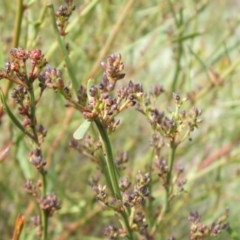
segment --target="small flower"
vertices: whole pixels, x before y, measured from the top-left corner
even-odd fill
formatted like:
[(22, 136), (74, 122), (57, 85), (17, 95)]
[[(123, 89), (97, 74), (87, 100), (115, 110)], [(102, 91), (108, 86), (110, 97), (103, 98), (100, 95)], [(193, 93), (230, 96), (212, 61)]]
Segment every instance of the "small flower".
[(17, 104), (18, 103), (23, 104), (24, 101), (27, 95), (27, 91), (26, 88), (25, 88), (22, 86), (16, 86), (18, 87), (14, 88), (12, 93), (11, 96)]
[(228, 215), (228, 211), (226, 211), (220, 218), (211, 224), (209, 225), (202, 223), (201, 222), (201, 218), (198, 212), (193, 212), (189, 215), (188, 219), (190, 223), (190, 239), (193, 240), (197, 240), (204, 239), (208, 237), (215, 236), (219, 235), (222, 231), (228, 227), (228, 223), (226, 222)]
[(106, 62), (102, 62), (101, 65), (104, 70), (104, 73), (102, 81), (102, 89), (108, 91), (112, 91), (115, 87), (116, 82), (121, 79), (124, 78), (125, 74), (123, 73), (122, 72), (124, 68), (124, 65), (121, 59), (121, 55), (119, 54), (113, 54), (109, 56), (108, 56)]
[(44, 168), (46, 164), (46, 162), (43, 158), (41, 154), (41, 153), (40, 149), (36, 149), (32, 151), (29, 154), (29, 159), (32, 164), (38, 169), (36, 170), (42, 171)]
[(43, 137), (46, 137), (47, 133), (47, 129), (42, 125), (39, 125), (38, 128), (38, 130), (37, 130), (39, 134)]
[(27, 180), (24, 185), (24, 190), (29, 194), (34, 196), (35, 198), (37, 195), (37, 189), (35, 185), (32, 180)]
[(154, 86), (154, 87), (151, 93), (153, 96), (157, 97), (164, 92), (164, 90), (163, 86), (159, 85), (158, 85)]
[(106, 202), (107, 196), (108, 196), (107, 193), (107, 189), (106, 185), (102, 186), (103, 185), (95, 185), (91, 187), (93, 188), (92, 189), (95, 191), (96, 195), (96, 199), (102, 202)]
[(56, 22), (57, 25), (59, 29), (59, 32), (61, 36), (65, 36), (67, 34), (66, 32), (66, 28), (68, 24), (68, 20), (70, 17), (72, 13), (75, 9), (75, 7), (72, 0), (67, 0), (65, 1), (66, 5), (60, 5), (59, 9), (57, 10), (55, 14), (57, 19)]
[(119, 229), (116, 227), (112, 225), (107, 226), (104, 230), (104, 234), (107, 238), (108, 236), (108, 239), (113, 240), (115, 240), (119, 238)]
[(138, 211), (134, 214), (134, 218), (133, 221), (137, 226), (137, 228), (140, 234), (142, 235), (146, 235), (147, 231), (148, 224), (146, 223), (146, 219), (143, 212), (142, 211)]
[(61, 204), (60, 201), (59, 201), (54, 193), (53, 193), (46, 195), (47, 196), (41, 198), (39, 201), (40, 208), (46, 212), (49, 217), (52, 216), (55, 211), (60, 209), (61, 208)]
[(121, 180), (120, 178), (119, 185), (119, 186), (122, 192), (123, 190), (123, 192), (126, 191), (131, 185), (131, 183), (128, 178), (122, 178)]
[(40, 61), (43, 56), (42, 53), (40, 49), (36, 49), (34, 50), (30, 50), (29, 53), (29, 57), (32, 62), (32, 63), (37, 64), (35, 63), (39, 62), (39, 59)]
[(64, 85), (62, 81), (62, 72), (59, 70), (55, 68), (48, 66), (45, 71), (41, 74), (40, 79), (41, 84), (49, 88), (58, 89), (58, 88), (60, 85), (62, 89), (64, 86)]
[(13, 59), (14, 58), (24, 61), (24, 62), (28, 59), (29, 55), (28, 51), (25, 50), (21, 48), (14, 48), (10, 50), (10, 55)]

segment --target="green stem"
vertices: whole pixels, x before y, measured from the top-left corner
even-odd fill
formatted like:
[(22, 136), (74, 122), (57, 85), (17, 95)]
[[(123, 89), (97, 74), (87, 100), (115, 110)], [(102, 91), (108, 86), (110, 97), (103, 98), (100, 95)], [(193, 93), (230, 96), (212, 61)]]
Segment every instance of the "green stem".
[(166, 191), (165, 208), (165, 213), (167, 213), (170, 209), (170, 198), (172, 175), (173, 168), (175, 156), (176, 150), (176, 146), (174, 141), (172, 141), (170, 146), (170, 150), (168, 162), (168, 170), (166, 182)]
[[(48, 238), (48, 217), (46, 211), (42, 210), (41, 211), (41, 215), (42, 231), (42, 240), (47, 240)], [(47, 183), (46, 174), (45, 170), (43, 170), (41, 171), (42, 183), (42, 196), (45, 197), (46, 195), (46, 191)]]
[(77, 93), (78, 87), (78, 83), (74, 73), (75, 72), (70, 60), (66, 47), (62, 37), (60, 36), (56, 22), (55, 14), (53, 5), (51, 3), (49, 6), (51, 14), (53, 27), (57, 37), (58, 43), (59, 46), (62, 52), (66, 65), (68, 72), (69, 75), (72, 81), (74, 89)]
[[(100, 134), (103, 147), (104, 151), (106, 155), (106, 161), (107, 171), (106, 180), (108, 183), (109, 187), (113, 190), (113, 194), (115, 198), (120, 200), (123, 198), (122, 197), (118, 182), (119, 178), (117, 169), (113, 159), (112, 149), (110, 141), (106, 130), (102, 124), (99, 119), (97, 119), (94, 121)], [(128, 233), (128, 239), (133, 240), (133, 233), (130, 226), (127, 213), (128, 212), (124, 211), (120, 213), (124, 221), (124, 223)]]
[(13, 47), (18, 47), (19, 43), (20, 35), (21, 31), (21, 27), (23, 12), (24, 8), (23, 7), (23, 0), (18, 0), (17, 3), (17, 12), (15, 20), (14, 28), (13, 43)]
[(22, 132), (26, 134), (30, 137), (33, 137), (27, 132), (26, 132), (24, 127), (21, 123), (15, 116), (8, 105), (6, 101), (6, 99), (0, 87), (0, 98), (3, 105), (5, 111), (8, 115), (12, 121)]
[[(31, 126), (33, 133), (34, 139), (33, 139), (37, 146), (40, 147), (40, 143), (39, 141), (37, 132), (36, 127), (36, 111), (35, 96), (33, 88), (33, 84), (29, 81), (28, 84), (29, 82), (30, 101), (30, 112)], [(46, 212), (47, 211), (42, 210), (41, 213), (42, 234), (42, 240), (47, 240), (48, 238), (48, 216)], [(40, 173), (41, 174), (42, 182), (42, 197), (45, 197), (46, 195), (47, 183), (46, 172), (43, 168)], [(41, 154), (42, 156), (42, 151)]]
[(132, 229), (131, 228), (129, 224), (128, 217), (126, 213), (127, 212), (122, 212), (121, 214), (124, 220), (125, 225), (127, 229), (128, 235), (128, 239), (130, 240), (134, 240), (133, 235)]
[(47, 3), (44, 3), (44, 5), (42, 9), (41, 10), (40, 16), (38, 20), (34, 23), (34, 29), (33, 36), (29, 41), (28, 46), (34, 47), (35, 45), (36, 47), (36, 40), (39, 35), (39, 31), (41, 27), (44, 23), (44, 20), (46, 16), (48, 6)]
[(34, 87), (31, 84), (30, 88), (29, 93), (30, 91), (30, 112), (31, 126), (34, 138), (34, 140), (33, 138), (34, 142), (37, 144), (38, 148), (40, 144), (39, 143), (38, 137), (36, 129), (35, 110), (36, 106), (35, 105), (35, 97), (34, 92), (32, 88)]
[(110, 141), (106, 130), (98, 118), (97, 120), (96, 118), (95, 123), (101, 136), (101, 138), (103, 146), (106, 156), (106, 162), (108, 174), (110, 179), (110, 183), (107, 184), (109, 184), (111, 189), (113, 189), (113, 194), (115, 198), (120, 199), (122, 198), (118, 182), (119, 179), (118, 178), (117, 171), (113, 158), (112, 150)]
[[(12, 46), (15, 48), (17, 48), (19, 44), (20, 35), (21, 33), (21, 28), (23, 12), (24, 8), (23, 7), (23, 0), (17, 0), (17, 11), (15, 19), (14, 28), (13, 37)], [(6, 98), (8, 95), (9, 91), (12, 86), (13, 83), (10, 80), (7, 84), (6, 91)]]
[(171, 8), (172, 13), (174, 17), (175, 24), (178, 29), (181, 29), (179, 33), (178, 39), (177, 50), (177, 54), (176, 65), (174, 73), (174, 75), (172, 83), (172, 91), (173, 93), (176, 89), (177, 82), (180, 74), (181, 68), (181, 62), (183, 51), (183, 42), (184, 40), (182, 39), (183, 33), (182, 27), (183, 23), (183, 8), (180, 9), (180, 19), (178, 20), (174, 7), (171, 1), (172, 0), (169, 0), (169, 4)]
[[(106, 164), (105, 158), (101, 155), (99, 155), (100, 162), (101, 166), (101, 169), (106, 179), (107, 184), (108, 183), (111, 183), (111, 181), (108, 170)], [(108, 184), (108, 188), (109, 187), (112, 194), (114, 194), (114, 190), (112, 184)]]
[[(153, 201), (150, 197), (148, 204), (148, 208), (149, 220), (149, 224), (151, 228), (154, 224), (154, 214)], [(150, 177), (152, 180), (153, 178), (153, 172), (152, 168), (154, 156), (155, 156), (154, 151), (152, 151), (151, 158), (149, 162), (148, 173), (149, 171)], [(149, 184), (149, 188), (150, 196), (152, 196), (152, 194), (153, 188), (152, 190), (153, 184)]]

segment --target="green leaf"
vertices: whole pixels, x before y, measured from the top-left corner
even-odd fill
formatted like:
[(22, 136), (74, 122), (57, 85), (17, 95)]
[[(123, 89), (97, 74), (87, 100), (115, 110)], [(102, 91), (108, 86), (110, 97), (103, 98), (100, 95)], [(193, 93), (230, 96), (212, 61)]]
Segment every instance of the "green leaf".
[(77, 140), (81, 140), (84, 136), (88, 130), (91, 124), (92, 123), (88, 120), (84, 120), (84, 121), (78, 128), (74, 133), (73, 136), (73, 138)]
[(29, 158), (26, 158), (28, 152), (27, 148), (28, 147), (24, 145), (26, 144), (19, 144), (22, 139), (20, 136), (16, 142), (17, 148), (16, 155), (16, 159), (18, 162), (21, 170), (26, 180), (27, 179), (32, 179), (34, 175), (32, 166), (31, 165), (28, 159)]
[(0, 96), (4, 109), (10, 118), (17, 127), (24, 133), (25, 133), (25, 128), (23, 126), (15, 116), (10, 109), (5, 100), (5, 97), (2, 91), (0, 89)]

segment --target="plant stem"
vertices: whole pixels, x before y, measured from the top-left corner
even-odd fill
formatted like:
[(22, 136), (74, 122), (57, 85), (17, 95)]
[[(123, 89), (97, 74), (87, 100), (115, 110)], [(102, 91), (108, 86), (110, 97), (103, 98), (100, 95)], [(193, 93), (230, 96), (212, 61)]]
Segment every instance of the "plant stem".
[(113, 158), (112, 150), (110, 141), (106, 130), (98, 118), (97, 120), (96, 118), (95, 123), (101, 136), (102, 143), (106, 156), (106, 162), (108, 173), (110, 179), (110, 183), (108, 183), (113, 190), (113, 194), (117, 199), (121, 199), (122, 198), (120, 190), (118, 183), (118, 178), (117, 171)]
[(21, 123), (15, 116), (12, 112), (10, 108), (6, 102), (5, 96), (4, 95), (0, 87), (0, 98), (3, 105), (4, 109), (8, 115), (9, 117), (16, 126), (17, 127), (25, 134), (31, 138), (32, 140), (33, 138), (33, 136), (27, 131), (26, 131), (24, 127)]
[(128, 235), (128, 239), (130, 240), (134, 240), (133, 235), (133, 233), (129, 224), (128, 217), (126, 213), (127, 212), (122, 212), (121, 214), (124, 220), (125, 225), (127, 229)]
[(12, 46), (14, 47), (18, 47), (19, 43), (19, 40), (21, 31), (21, 27), (23, 12), (23, 0), (18, 0), (17, 3), (17, 12), (14, 25), (13, 44), (12, 42)]
[[(94, 121), (101, 137), (102, 144), (106, 157), (107, 174), (106, 179), (111, 190), (112, 189), (113, 190), (113, 194), (115, 198), (121, 200), (122, 198), (121, 192), (119, 186), (118, 180), (119, 180), (117, 169), (113, 159), (112, 149), (110, 141), (106, 130), (102, 124), (99, 119), (97, 119)], [(133, 240), (133, 233), (130, 226), (127, 213), (128, 212), (124, 211), (120, 213), (124, 221), (124, 223), (128, 233), (128, 239)]]
[(62, 37), (60, 36), (56, 22), (55, 14), (53, 5), (51, 3), (49, 6), (52, 19), (52, 21), (53, 27), (57, 37), (58, 43), (59, 46), (62, 52), (66, 65), (68, 72), (69, 75), (72, 81), (74, 89), (77, 93), (78, 87), (78, 83), (74, 73), (74, 68), (71, 63), (67, 50), (65, 46), (65, 44)]
[[(150, 198), (148, 204), (148, 208), (149, 220), (149, 224), (151, 228), (154, 224), (154, 214), (153, 203), (153, 199)], [(155, 157), (154, 151), (152, 151), (151, 158), (149, 164), (148, 170), (150, 175), (151, 180), (152, 179), (153, 173), (152, 167), (153, 163), (154, 155)], [(152, 194), (153, 188), (152, 190), (153, 184), (149, 184), (149, 188), (150, 196), (152, 196)]]
[(182, 28), (183, 22), (183, 8), (180, 9), (180, 19), (178, 20), (173, 4), (171, 1), (172, 0), (170, 0), (168, 1), (173, 15), (176, 27), (179, 29), (181, 29), (179, 33), (178, 39), (177, 49), (176, 66), (175, 68), (174, 75), (172, 83), (172, 91), (173, 93), (176, 89), (176, 87), (179, 76), (181, 69), (181, 62), (183, 51), (183, 39), (182, 41), (183, 32)]
[[(41, 216), (42, 232), (42, 240), (47, 240), (48, 238), (47, 239), (48, 233), (48, 218), (47, 213), (43, 210), (41, 210)], [(46, 195), (46, 191), (47, 183), (46, 174), (45, 170), (43, 170), (41, 171), (42, 183), (42, 196), (45, 197)]]
[[(99, 153), (99, 156), (98, 156), (100, 160), (101, 168), (102, 171), (106, 179), (106, 182), (109, 183), (111, 182), (110, 176), (109, 175), (108, 168), (107, 168), (105, 159), (102, 154), (100, 155)], [(109, 184), (108, 186), (110, 189), (111, 193), (113, 193), (114, 195), (114, 190), (112, 184)]]
[(32, 48), (36, 46), (36, 40), (39, 34), (39, 31), (41, 27), (44, 23), (44, 22), (46, 15), (48, 7), (47, 3), (46, 2), (48, 1), (45, 1), (45, 2), (42, 9), (41, 10), (39, 19), (34, 23), (34, 30), (32, 38), (29, 41), (28, 46)]
[(174, 162), (175, 157), (176, 147), (174, 140), (170, 143), (170, 150), (168, 162), (168, 170), (166, 182), (166, 191), (165, 208), (165, 213), (167, 213), (170, 209), (170, 193), (171, 187), (172, 173)]
[(31, 117), (31, 126), (34, 138), (34, 140), (33, 138), (34, 142), (37, 144), (38, 148), (40, 144), (39, 143), (38, 137), (36, 129), (35, 116), (35, 96), (33, 90), (33, 86), (31, 85), (29, 89), (30, 95), (30, 109), (31, 113), (29, 114), (31, 114), (30, 119)]
[[(40, 147), (40, 143), (39, 141), (37, 132), (36, 127), (36, 111), (35, 96), (32, 83), (29, 82), (30, 101), (30, 110), (31, 126), (34, 138), (34, 141), (38, 147), (39, 149)], [(46, 211), (42, 210), (41, 211), (41, 215), (42, 233), (42, 240), (47, 240), (48, 238), (48, 217)], [(47, 183), (46, 172), (43, 168), (40, 173), (41, 174), (42, 182), (42, 197), (45, 197), (46, 195)], [(40, 148), (41, 153), (42, 156), (42, 152)]]
[[(19, 44), (19, 42), (21, 31), (21, 27), (23, 12), (24, 8), (23, 7), (23, 0), (17, 0), (17, 11), (15, 20), (14, 25), (13, 39), (12, 43), (12, 47), (17, 48)], [(9, 81), (7, 84), (5, 96), (6, 95), (7, 98), (10, 89), (13, 83), (11, 82), (13, 81)]]

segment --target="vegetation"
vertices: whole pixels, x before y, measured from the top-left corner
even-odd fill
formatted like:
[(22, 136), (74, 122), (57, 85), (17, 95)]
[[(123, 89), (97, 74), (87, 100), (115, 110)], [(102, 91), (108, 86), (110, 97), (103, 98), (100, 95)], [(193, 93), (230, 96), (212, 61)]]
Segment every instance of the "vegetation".
[(240, 239), (239, 220), (239, 147), (240, 134), (238, 125), (240, 96), (239, 91), (239, 19), (237, 10), (240, 6), (238, 1), (182, 0), (164, 0), (160, 1), (132, 0), (38, 1), (34, 0), (28, 1), (18, 0), (16, 5), (14, 1), (3, 1), (0, 10), (1, 43), (0, 48), (0, 117), (1, 123), (0, 152), (0, 230), (2, 239), (24, 240), (37, 239), (48, 240), (79, 239), (83, 240), (112, 239), (148, 240), (159, 239), (189, 239), (193, 240), (212, 239)]

